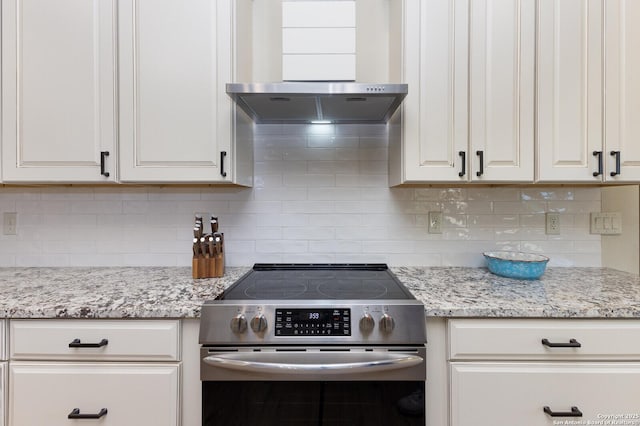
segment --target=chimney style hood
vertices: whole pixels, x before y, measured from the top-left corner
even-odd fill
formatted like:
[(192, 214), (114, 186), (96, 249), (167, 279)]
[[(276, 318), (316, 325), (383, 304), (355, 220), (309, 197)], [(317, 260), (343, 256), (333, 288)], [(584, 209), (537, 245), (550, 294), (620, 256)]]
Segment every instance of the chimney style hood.
[(279, 82), (275, 83), (232, 83), (226, 85), (226, 93), (258, 124), (301, 124), (316, 123), (349, 124), (383, 124), (389, 120), (408, 92), (408, 84), (373, 84), (349, 82)]

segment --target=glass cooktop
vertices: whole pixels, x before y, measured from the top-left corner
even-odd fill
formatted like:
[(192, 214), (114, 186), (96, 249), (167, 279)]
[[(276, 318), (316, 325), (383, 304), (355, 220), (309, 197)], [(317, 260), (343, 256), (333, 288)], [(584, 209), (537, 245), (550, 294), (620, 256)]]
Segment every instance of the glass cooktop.
[(412, 294), (405, 288), (389, 270), (386, 264), (255, 264), (251, 270), (219, 296), (218, 300), (345, 300), (415, 299)]

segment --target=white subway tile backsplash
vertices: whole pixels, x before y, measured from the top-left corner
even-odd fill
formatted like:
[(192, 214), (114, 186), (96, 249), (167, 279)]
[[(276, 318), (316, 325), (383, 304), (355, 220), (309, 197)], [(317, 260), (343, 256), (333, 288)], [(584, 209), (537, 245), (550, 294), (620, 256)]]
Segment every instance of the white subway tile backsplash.
[(493, 202), (493, 213), (500, 214), (542, 214), (546, 212), (548, 208), (546, 202), (540, 201), (505, 202), (501, 201)]
[(514, 188), (503, 188), (469, 188), (467, 191), (467, 196), (470, 201), (516, 201), (520, 200), (520, 193), (518, 189)]
[(308, 227), (283, 227), (282, 232), (282, 239), (298, 241), (303, 240), (335, 240), (336, 229), (332, 227), (315, 227), (312, 226)]
[(290, 174), (284, 176), (283, 179), (284, 186), (311, 188), (335, 186), (336, 179), (334, 174)]
[(254, 188), (254, 199), (261, 201), (275, 201), (279, 200), (283, 201), (302, 200), (307, 200), (307, 188), (290, 188), (274, 187), (272, 188)]
[(309, 242), (304, 240), (300, 241), (290, 240), (260, 240), (256, 242), (256, 253), (275, 253), (286, 254), (306, 252), (308, 251)]
[[(219, 217), (221, 231), (225, 233), (227, 266), (249, 265), (256, 262), (380, 262), (395, 265), (456, 266), (484, 266), (483, 251), (504, 249), (539, 252), (551, 257), (550, 266), (600, 266), (600, 236), (589, 234), (589, 212), (600, 211), (601, 190), (596, 187), (450, 187), (387, 188), (387, 127), (383, 125), (332, 125), (326, 126), (256, 125), (254, 189), (210, 186), (0, 187), (0, 212), (13, 211), (18, 212), (18, 236), (0, 235), (0, 266), (112, 266), (133, 265), (190, 266), (193, 217), (195, 212), (210, 213)], [(544, 224), (546, 211), (561, 212), (561, 235), (545, 235)], [(428, 211), (443, 211), (443, 234), (428, 234)]]
[[(358, 187), (362, 189), (363, 193), (363, 199), (373, 199), (367, 195), (375, 192), (381, 194), (381, 198), (388, 199), (388, 195), (390, 190), (389, 188), (383, 188), (387, 185), (388, 177), (386, 174), (382, 175), (371, 175), (341, 174), (336, 174), (336, 186), (341, 187)], [(357, 166), (349, 171), (349, 173), (357, 172)], [(377, 191), (371, 191), (374, 187)]]

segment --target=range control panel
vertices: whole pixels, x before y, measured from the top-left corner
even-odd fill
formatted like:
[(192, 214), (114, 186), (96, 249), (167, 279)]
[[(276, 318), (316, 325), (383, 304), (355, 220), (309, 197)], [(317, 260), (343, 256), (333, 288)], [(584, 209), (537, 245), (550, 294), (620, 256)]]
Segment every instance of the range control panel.
[(275, 308), (275, 336), (351, 336), (351, 309), (345, 308), (310, 309), (282, 308)]

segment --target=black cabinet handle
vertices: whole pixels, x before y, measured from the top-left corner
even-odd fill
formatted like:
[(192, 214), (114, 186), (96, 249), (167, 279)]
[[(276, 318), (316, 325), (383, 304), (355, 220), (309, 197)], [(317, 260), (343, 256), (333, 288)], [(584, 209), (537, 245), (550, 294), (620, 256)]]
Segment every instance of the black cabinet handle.
[(581, 343), (580, 343), (575, 339), (570, 339), (568, 343), (555, 343), (549, 342), (549, 340), (545, 338), (541, 341), (544, 346), (555, 348), (558, 347), (572, 347), (577, 348), (581, 347)]
[(610, 155), (615, 156), (616, 166), (615, 172), (611, 172), (610, 175), (613, 177), (617, 175), (620, 175), (621, 171), (620, 155), (620, 151), (612, 151), (611, 150)]
[(482, 176), (484, 172), (483, 167), (484, 169), (484, 164), (483, 151), (479, 150), (475, 152), (477, 153), (476, 154), (479, 158), (479, 171), (475, 173), (478, 177)]
[(68, 419), (99, 419), (105, 415), (106, 415), (108, 411), (106, 408), (102, 408), (99, 413), (95, 414), (80, 414), (80, 409), (78, 408), (74, 408), (68, 415)]
[(220, 172), (223, 177), (226, 177), (227, 175), (227, 174), (224, 170), (224, 160), (227, 155), (227, 152), (225, 151), (221, 151), (220, 156)]
[(551, 410), (549, 406), (544, 406), (543, 409), (544, 412), (551, 417), (581, 417), (584, 415), (583, 414), (576, 406), (572, 406), (570, 412), (555, 412)]
[(96, 343), (81, 343), (80, 339), (77, 338), (70, 342), (68, 346), (71, 348), (97, 348), (105, 346), (108, 344), (108, 339), (102, 339), (100, 342)]
[(101, 175), (106, 176), (104, 177), (109, 177), (110, 173), (106, 170), (106, 159), (109, 155), (109, 151), (101, 151), (100, 167), (101, 171)]
[(603, 158), (602, 156), (603, 152), (601, 151), (593, 151), (593, 156), (597, 156), (598, 158), (598, 170), (597, 172), (593, 172), (593, 176), (595, 177), (600, 176), (603, 172)]
[(458, 173), (459, 177), (461, 177), (465, 176), (466, 172), (466, 152), (464, 151), (459, 151), (459, 155), (461, 158), (461, 172)]

